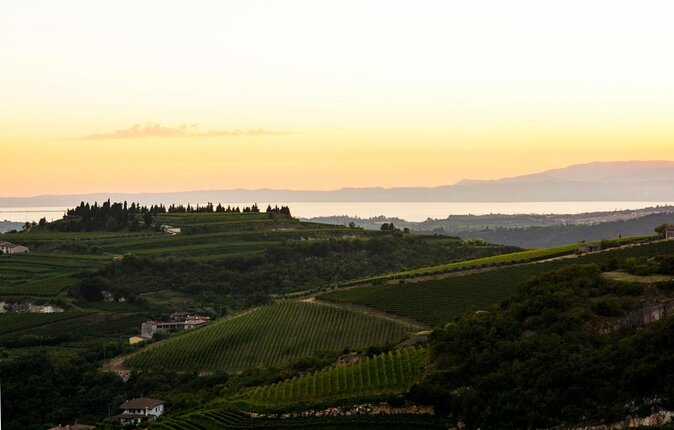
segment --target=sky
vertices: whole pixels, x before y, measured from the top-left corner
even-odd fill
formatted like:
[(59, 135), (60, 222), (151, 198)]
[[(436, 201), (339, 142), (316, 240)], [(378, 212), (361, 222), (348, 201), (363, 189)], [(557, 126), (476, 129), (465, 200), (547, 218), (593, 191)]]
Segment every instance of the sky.
[(495, 179), (585, 162), (642, 159), (674, 159), (674, 26), (672, 1), (570, 0), (555, 2), (521, 0), (411, 1), (387, 0), (280, 0), (158, 1), (6, 1), (0, 13), (0, 196), (241, 188), (327, 189), (374, 186), (438, 186), (464, 179)]

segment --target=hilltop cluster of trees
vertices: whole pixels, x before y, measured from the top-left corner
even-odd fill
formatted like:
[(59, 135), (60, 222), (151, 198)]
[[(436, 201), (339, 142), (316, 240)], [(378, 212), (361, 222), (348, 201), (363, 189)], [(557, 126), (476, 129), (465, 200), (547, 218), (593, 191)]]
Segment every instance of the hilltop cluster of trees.
[[(143, 228), (151, 228), (153, 216), (159, 213), (165, 213), (166, 209), (163, 205), (143, 206), (134, 202), (128, 205), (126, 201), (122, 203), (117, 202), (111, 203), (109, 199), (99, 205), (97, 201), (92, 205), (82, 202), (76, 207), (67, 211), (62, 220), (47, 225), (48, 229), (63, 231), (113, 231), (124, 230), (137, 231)], [(41, 219), (40, 226), (44, 225)]]
[[(152, 228), (158, 229), (158, 226), (153, 226), (153, 219), (157, 214), (176, 213), (261, 213), (260, 209), (257, 204), (243, 207), (209, 203), (204, 206), (187, 204), (171, 204), (168, 208), (162, 204), (146, 206), (133, 202), (129, 206), (126, 201), (113, 203), (108, 199), (100, 205), (96, 202), (92, 204), (82, 202), (73, 209), (68, 209), (61, 220), (48, 224), (45, 218), (41, 219), (39, 223), (26, 223), (23, 229), (29, 229), (36, 226), (45, 227), (49, 229), (67, 232), (86, 231), (116, 231), (123, 230), (136, 231)], [(280, 214), (291, 216), (289, 206), (268, 206), (265, 213), (272, 214)]]
[(168, 211), (170, 213), (210, 213), (214, 212), (223, 213), (237, 213), (260, 212), (259, 208), (256, 203), (249, 207), (234, 207), (229, 205), (226, 207), (219, 203), (215, 206), (210, 202), (203, 206), (197, 205), (192, 206), (191, 204), (184, 205), (180, 204), (177, 205), (173, 204), (169, 206)]
[(269, 204), (266, 210), (266, 213), (277, 213), (289, 216), (291, 216), (290, 210), (288, 206), (281, 206), (280, 208), (276, 205), (272, 208)]
[[(468, 313), (454, 323), (433, 332), (435, 364), (426, 380), (411, 390), (411, 398), (423, 404), (434, 404), (438, 414), (462, 421), (468, 429), (496, 429), (549, 428), (602, 420), (607, 423), (620, 422), (628, 415), (649, 415), (653, 407), (672, 408), (674, 403), (674, 319), (669, 318), (638, 329), (626, 329), (608, 334), (601, 334), (592, 329), (592, 321), (624, 317), (626, 310), (640, 306), (644, 286), (607, 281), (597, 265), (576, 265), (538, 276), (522, 286), (514, 296), (486, 312)], [(665, 287), (658, 287), (660, 294), (668, 294)], [(660, 259), (666, 266), (670, 259)]]

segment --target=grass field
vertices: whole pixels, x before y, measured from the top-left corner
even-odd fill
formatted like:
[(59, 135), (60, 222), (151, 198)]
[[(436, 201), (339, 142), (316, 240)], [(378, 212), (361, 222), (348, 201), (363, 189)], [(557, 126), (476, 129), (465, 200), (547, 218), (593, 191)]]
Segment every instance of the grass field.
[(579, 257), (500, 268), (479, 273), (448, 277), (444, 279), (415, 283), (366, 286), (334, 291), (320, 295), (317, 299), (337, 303), (350, 303), (367, 306), (379, 310), (411, 318), (429, 325), (438, 325), (452, 320), (466, 311), (484, 309), (503, 299), (513, 292), (518, 285), (536, 274), (554, 270), (567, 264), (598, 263), (605, 262), (612, 258), (624, 258), (632, 256), (651, 256), (674, 253), (674, 240), (654, 243), (590, 254)]
[(377, 397), (404, 392), (422, 377), (430, 354), (427, 348), (406, 348), (366, 358), (360, 362), (340, 367), (331, 367), (303, 376), (297, 377), (274, 384), (252, 388), (235, 397), (257, 406), (270, 407), (287, 404), (313, 404), (353, 398), (362, 401), (370, 396)]
[(178, 334), (137, 354), (126, 361), (128, 367), (137, 369), (160, 368), (184, 371), (235, 371), (255, 366), (259, 364), (275, 366), (282, 365), (293, 359), (308, 356), (320, 351), (337, 351), (346, 348), (365, 348), (371, 345), (382, 345), (401, 340), (412, 331), (405, 325), (367, 315), (329, 306), (288, 301), (255, 309), (240, 315), (217, 321), (203, 328)]

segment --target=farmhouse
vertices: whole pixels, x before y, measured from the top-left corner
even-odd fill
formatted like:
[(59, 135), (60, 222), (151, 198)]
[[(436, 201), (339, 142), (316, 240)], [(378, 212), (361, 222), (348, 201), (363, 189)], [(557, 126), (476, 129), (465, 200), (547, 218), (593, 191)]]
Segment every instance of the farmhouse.
[(174, 235), (181, 233), (181, 229), (177, 227), (173, 227), (169, 225), (162, 225), (161, 228), (161, 230), (169, 234)]
[(667, 229), (665, 232), (665, 239), (674, 239), (674, 229)]
[(172, 321), (167, 322), (163, 322), (151, 320), (142, 323), (141, 328), (141, 337), (144, 339), (150, 339), (157, 333), (165, 333), (177, 330), (191, 329), (210, 322), (210, 317), (199, 315), (187, 315), (183, 317), (173, 317), (178, 313), (172, 314)]
[(19, 245), (4, 241), (0, 241), (0, 253), (4, 254), (8, 254), (25, 253), (29, 252), (29, 248)]
[(142, 423), (144, 421), (154, 421), (164, 413), (165, 401), (143, 397), (125, 402), (118, 408), (123, 412), (112, 417), (123, 425), (133, 425)]

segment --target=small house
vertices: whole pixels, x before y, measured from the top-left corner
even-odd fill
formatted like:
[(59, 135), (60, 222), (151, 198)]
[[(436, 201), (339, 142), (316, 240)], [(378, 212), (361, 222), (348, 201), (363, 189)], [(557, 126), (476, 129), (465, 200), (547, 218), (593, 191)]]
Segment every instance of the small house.
[(210, 317), (199, 315), (190, 315), (185, 313), (183, 318), (182, 313), (172, 313), (170, 322), (163, 322), (151, 320), (142, 323), (141, 328), (141, 337), (144, 339), (151, 339), (157, 333), (166, 333), (174, 331), (194, 328), (210, 322)]
[(666, 230), (665, 231), (665, 239), (674, 239), (674, 229), (668, 229)]
[(168, 225), (162, 225), (161, 228), (161, 230), (167, 233), (172, 235), (176, 235), (181, 233), (181, 228)]
[(184, 322), (180, 321), (164, 322), (151, 320), (144, 322), (141, 326), (141, 337), (145, 339), (151, 339), (155, 334), (160, 333), (167, 333), (171, 331), (177, 330), (184, 329)]
[(0, 253), (5, 254), (10, 254), (25, 253), (29, 252), (29, 248), (21, 245), (19, 245), (4, 241), (0, 241)]
[(122, 404), (119, 408), (122, 412), (112, 417), (123, 425), (136, 425), (146, 421), (154, 421), (164, 413), (165, 407), (165, 402), (161, 400), (143, 397), (131, 400)]

